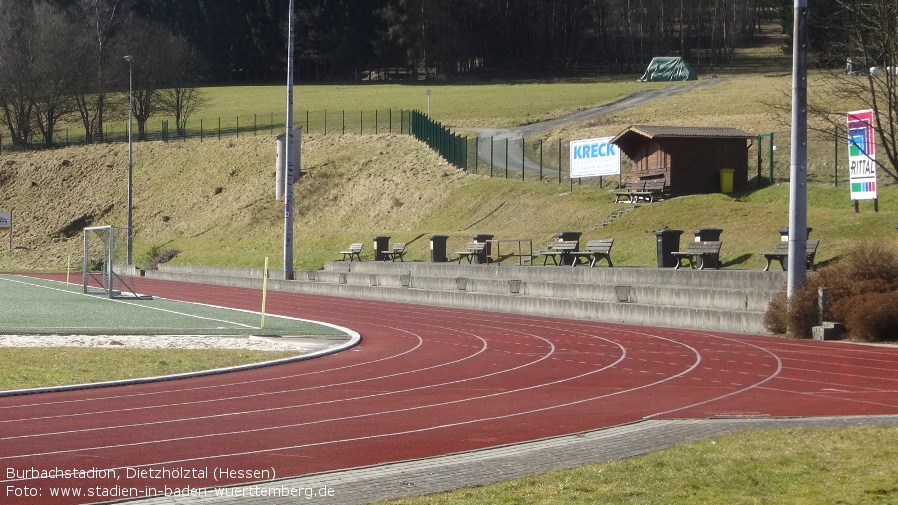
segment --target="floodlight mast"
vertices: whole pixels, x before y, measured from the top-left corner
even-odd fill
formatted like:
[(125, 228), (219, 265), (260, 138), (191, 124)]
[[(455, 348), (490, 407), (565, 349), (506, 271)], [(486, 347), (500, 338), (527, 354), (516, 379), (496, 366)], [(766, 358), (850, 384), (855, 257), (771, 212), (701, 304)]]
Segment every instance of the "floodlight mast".
[(133, 239), (133, 207), (132, 203), (133, 191), (133, 149), (132, 138), (133, 94), (133, 55), (127, 55), (122, 58), (129, 63), (129, 108), (128, 131), (128, 170), (127, 193), (127, 232), (126, 265), (132, 266)]
[(806, 38), (807, 0), (795, 0), (794, 4), (792, 110), (790, 182), (789, 235), (789, 246), (787, 284), (787, 296), (790, 300), (806, 279), (807, 271), (806, 255), (807, 237), (807, 53)]
[(286, 167), (284, 181), (285, 188), (284, 193), (284, 276), (285, 280), (294, 280), (293, 257), (293, 201), (294, 197), (293, 186), (294, 179), (293, 140), (293, 97), (294, 49), (294, 0), (289, 0), (288, 29), (288, 54), (287, 77), (287, 108), (285, 146), (284, 150)]

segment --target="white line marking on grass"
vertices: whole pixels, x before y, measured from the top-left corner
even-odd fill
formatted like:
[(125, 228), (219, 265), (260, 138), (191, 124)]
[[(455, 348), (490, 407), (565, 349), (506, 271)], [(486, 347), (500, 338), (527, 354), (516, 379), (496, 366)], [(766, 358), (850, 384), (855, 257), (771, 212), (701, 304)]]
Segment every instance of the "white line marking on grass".
[[(90, 297), (94, 299), (114, 302), (166, 313), (219, 323), (232, 325), (237, 327), (259, 329), (256, 326), (225, 320), (191, 314), (158, 307), (151, 307), (123, 300), (119, 300), (106, 298)], [(37, 284), (12, 279), (0, 278), (7, 281), (20, 284), (43, 289), (47, 289), (64, 293), (82, 295), (83, 293)], [(240, 312), (252, 313), (254, 312), (237, 309), (232, 309), (208, 305), (206, 306), (226, 310), (232, 310)], [(198, 306), (204, 304), (194, 304)], [(189, 302), (180, 302), (184, 304)]]

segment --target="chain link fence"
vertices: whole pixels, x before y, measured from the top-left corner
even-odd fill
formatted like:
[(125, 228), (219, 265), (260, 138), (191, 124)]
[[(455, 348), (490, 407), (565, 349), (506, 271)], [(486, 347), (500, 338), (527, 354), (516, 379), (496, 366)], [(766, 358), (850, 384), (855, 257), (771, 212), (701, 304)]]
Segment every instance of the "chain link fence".
[[(486, 136), (447, 127), (416, 110), (375, 109), (377, 110), (297, 111), (294, 116), (296, 125), (302, 125), (304, 134), (340, 135), (363, 134), (408, 134), (425, 143), (453, 165), (470, 173), (497, 178), (550, 182), (568, 186), (617, 187), (627, 180), (631, 171), (627, 159), (622, 159), (621, 176), (570, 179), (570, 142), (577, 139), (537, 138), (522, 138), (520, 134), (502, 133)], [(266, 135), (278, 135), (285, 130), (285, 113), (269, 113), (230, 117), (204, 118), (189, 121), (183, 129), (174, 128), (169, 120), (148, 123), (142, 133), (134, 125), (132, 141), (200, 141), (230, 137)], [(808, 182), (843, 187), (848, 185), (847, 139), (845, 129), (834, 128), (832, 132), (816, 131), (809, 133)], [(760, 133), (749, 145), (749, 175), (752, 188), (789, 181), (790, 172), (790, 137), (787, 131)], [(61, 128), (54, 137), (55, 147), (85, 145), (85, 136), (75, 128)], [(118, 124), (105, 128), (103, 143), (120, 143), (128, 141), (127, 125)], [(8, 135), (0, 135), (0, 154), (23, 150), (13, 146)], [(42, 149), (42, 138), (36, 134), (29, 143), (30, 148)]]

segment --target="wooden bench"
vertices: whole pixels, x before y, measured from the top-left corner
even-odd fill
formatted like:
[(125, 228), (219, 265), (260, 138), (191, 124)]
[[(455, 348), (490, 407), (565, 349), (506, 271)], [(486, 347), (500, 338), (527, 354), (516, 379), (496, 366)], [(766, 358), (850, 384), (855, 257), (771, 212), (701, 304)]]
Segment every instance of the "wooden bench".
[(593, 267), (598, 260), (603, 258), (607, 260), (609, 268), (614, 266), (610, 257), (610, 252), (613, 245), (614, 239), (602, 239), (600, 240), (592, 240), (588, 241), (583, 251), (575, 251), (568, 253), (576, 258), (572, 265), (575, 267), (581, 257), (591, 258), (590, 267)]
[[(769, 271), (773, 259), (779, 262), (783, 271), (787, 270), (789, 247), (789, 241), (781, 241), (777, 246), (775, 252), (767, 252), (761, 253), (767, 261), (764, 271)], [(819, 244), (820, 240), (807, 240), (806, 245), (806, 253), (807, 269), (813, 269), (814, 260)]]
[(556, 241), (554, 242), (549, 242), (546, 247), (539, 251), (539, 256), (543, 257), (543, 265), (546, 265), (549, 259), (552, 259), (554, 265), (564, 265), (567, 258), (571, 258), (572, 265), (576, 260), (576, 258), (572, 256), (578, 245), (578, 241)]
[(343, 256), (341, 261), (345, 261), (347, 256), (351, 262), (355, 258), (361, 261), (360, 254), (363, 248), (363, 243), (353, 243), (349, 245), (348, 249), (344, 251), (339, 251)]
[(721, 241), (701, 241), (697, 242), (689, 242), (685, 251), (675, 251), (670, 253), (676, 258), (677, 262), (675, 269), (679, 269), (684, 259), (689, 262), (690, 268), (694, 268), (697, 264), (699, 269), (703, 269), (707, 265), (716, 268), (720, 267), (719, 255), (721, 247)]
[(472, 242), (467, 245), (467, 250), (465, 251), (455, 252), (458, 256), (457, 260), (460, 265), (462, 259), (467, 259), (469, 264), (473, 263), (474, 256), (478, 256), (483, 255), (485, 250), (486, 244), (485, 242)]
[(405, 251), (406, 245), (405, 243), (394, 243), (391, 250), (383, 252), (383, 262), (388, 260), (393, 261), (398, 258), (400, 261), (404, 262), (403, 256)]
[(626, 183), (623, 190), (614, 191), (616, 198), (615, 203), (619, 203), (623, 200), (630, 203), (649, 202), (649, 203), (667, 196), (667, 192), (664, 179), (650, 179)]

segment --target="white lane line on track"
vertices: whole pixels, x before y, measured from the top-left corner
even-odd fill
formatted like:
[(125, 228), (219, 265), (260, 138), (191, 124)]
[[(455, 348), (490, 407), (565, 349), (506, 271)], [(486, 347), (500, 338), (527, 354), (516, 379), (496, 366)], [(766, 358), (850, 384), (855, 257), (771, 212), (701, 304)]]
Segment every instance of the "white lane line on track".
[[(0, 410), (49, 405), (57, 405), (132, 398), (183, 392), (225, 388), (235, 386), (242, 386), (302, 377), (316, 374), (331, 373), (335, 371), (361, 367), (391, 359), (395, 359), (419, 349), (421, 341), (419, 345), (404, 352), (387, 357), (348, 365), (321, 370), (246, 381), (227, 382), (208, 386), (171, 389), (164, 389), (156, 391), (122, 395), (111, 395), (60, 401), (38, 402), (1, 407)], [(342, 310), (343, 306), (337, 303), (323, 303), (319, 301), (328, 299), (317, 298), (319, 311), (325, 313), (331, 313)], [(379, 321), (385, 316), (382, 304), (378, 306), (377, 317), (361, 317), (362, 320), (372, 320)], [(287, 316), (277, 316), (303, 321), (309, 321), (344, 329), (343, 327), (324, 322), (295, 318)], [(415, 323), (423, 326), (427, 326), (445, 331), (455, 331), (456, 328), (441, 327), (430, 324)], [(395, 308), (394, 315), (408, 316), (407, 312)], [(429, 323), (433, 318), (425, 318)], [(357, 305), (364, 305), (363, 301)], [(461, 319), (467, 323), (468, 319)], [(390, 319), (396, 320), (396, 316)], [(398, 328), (390, 328), (400, 331)]]
[[(255, 381), (248, 381), (196, 388), (188, 388), (162, 391), (150, 393), (142, 393), (135, 395), (119, 395), (112, 397), (93, 398), (70, 401), (39, 403), (33, 403), (25, 405), (20, 405), (4, 408), (18, 408), (26, 406), (41, 406), (49, 404), (58, 404), (72, 402), (79, 403), (91, 401), (105, 400), (110, 398), (119, 399), (130, 398), (137, 396), (188, 391), (193, 391), (210, 388), (218, 388), (233, 385), (244, 385), (253, 383), (299, 377), (303, 376), (308, 374), (293, 374)], [(339, 383), (335, 384), (328, 384), (328, 387), (340, 386), (360, 382), (377, 380), (392, 377), (399, 374), (393, 374), (375, 377), (369, 377), (360, 381)], [(422, 325), (431, 327), (443, 331), (453, 331), (480, 338), (469, 332), (463, 332), (454, 327), (453, 328), (431, 325)], [(120, 410), (99, 410), (97, 411), (75, 414), (69, 416), (85, 416), (93, 414), (107, 414), (122, 411)], [(224, 401), (245, 398), (259, 395), (248, 395), (239, 397), (228, 397), (209, 401)], [(362, 363), (345, 367), (338, 367), (337, 369), (343, 369), (355, 366), (361, 366), (367, 364), (375, 363), (382, 360), (373, 360)], [(163, 407), (176, 406), (181, 404), (163, 404), (163, 405), (143, 407), (144, 409)], [(422, 341), (419, 335), (419, 344), (407, 352), (410, 352), (420, 348), (423, 341)], [(505, 330), (504, 328), (479, 325), (478, 328), (492, 328), (501, 330)], [(395, 327), (384, 327), (388, 329), (399, 332), (404, 332), (406, 331)], [(548, 340), (542, 338), (534, 335), (527, 335), (546, 342), (552, 345)], [(403, 373), (415, 373), (423, 369), (415, 369)], [(49, 419), (62, 416), (48, 416), (38, 419)], [(445, 366), (449, 364), (454, 364), (457, 362), (448, 362), (436, 366)], [(277, 394), (282, 391), (275, 391), (264, 394)], [(301, 390), (290, 390), (284, 392), (295, 392)], [(401, 356), (407, 353), (401, 353), (395, 356)], [(191, 404), (195, 404), (200, 402), (192, 401)], [(334, 369), (329, 369), (325, 371), (333, 371)], [(322, 373), (323, 371), (318, 371), (317, 373)], [(0, 420), (0, 425), (4, 422)]]
[(848, 398), (835, 392), (826, 392), (822, 391), (814, 392), (807, 392), (769, 387), (763, 387), (764, 390), (798, 395), (803, 396), (807, 396), (830, 399), (834, 399), (847, 402), (866, 405), (873, 405), (883, 407), (888, 407), (898, 409), (898, 391), (894, 391), (890, 390), (882, 391), (855, 392), (850, 394), (892, 393), (896, 393), (896, 401), (892, 403), (885, 403), (855, 398)]
[[(0, 424), (7, 423), (45, 420), (80, 416), (97, 415), (108, 415), (114, 413), (174, 407), (186, 405), (197, 405), (201, 403), (208, 403), (239, 400), (257, 397), (298, 392), (344, 386), (427, 371), (459, 363), (471, 359), (484, 352), (490, 347), (485, 338), (457, 330), (458, 333), (462, 333), (481, 341), (481, 347), (476, 352), (453, 361), (445, 362), (432, 366), (351, 381), (347, 381), (312, 387), (281, 390), (238, 396), (222, 397), (206, 400), (191, 400), (186, 402), (137, 407), (133, 408), (85, 412), (83, 413), (1, 420)], [(524, 364), (507, 369), (494, 371), (488, 374), (442, 383), (374, 395), (393, 394), (459, 383), (474, 380), (478, 380), (527, 367), (551, 357), (554, 351), (554, 344), (543, 338), (548, 345), (548, 350), (543, 356)], [(312, 404), (287, 406), (283, 408), (298, 408), (335, 402), (369, 398), (369, 396), (356, 397)], [(424, 341), (420, 335), (414, 334), (419, 343), (413, 349), (420, 348)], [(389, 328), (402, 333), (412, 333), (398, 328)], [(248, 411), (244, 413), (252, 413), (261, 412), (269, 409), (255, 411)], [(230, 415), (242, 414), (245, 412), (237, 412)], [(543, 337), (534, 337), (541, 340)]]
[[(531, 390), (580, 378), (600, 372), (613, 367), (622, 362), (626, 355), (626, 349), (621, 346), (622, 355), (616, 362), (599, 369), (569, 378), (533, 386), (446, 402), (387, 411), (378, 412), (278, 426), (274, 426), (251, 430), (241, 430), (230, 432), (159, 440), (90, 448), (83, 448), (0, 458), (5, 459), (64, 453), (79, 452), (90, 450), (135, 446), (163, 442), (173, 442), (222, 436), (230, 436), (259, 431), (267, 431), (285, 428), (293, 428), (301, 426), (398, 413), (443, 406), (494, 397)], [(695, 369), (701, 361), (700, 353), (692, 347), (682, 343), (656, 335), (633, 331), (632, 333), (645, 337), (663, 340), (692, 350), (695, 357), (693, 364), (687, 369), (677, 374), (655, 382), (594, 397), (558, 405), (549, 406), (518, 413), (501, 416), (505, 418), (545, 411), (618, 395), (651, 387), (674, 379)], [(480, 422), (482, 420), (470, 420), (472, 421), (453, 424), (464, 424)], [(603, 338), (596, 335), (593, 338)]]
[[(200, 420), (296, 409), (300, 409), (349, 401), (368, 399), (457, 384), (487, 378), (522, 369), (533, 365), (551, 357), (554, 351), (554, 346), (549, 342), (550, 350), (540, 358), (518, 366), (473, 377), (401, 390), (396, 390), (367, 395), (295, 405), (226, 413), (211, 415), (151, 422), (73, 430), (8, 437), (0, 437), (0, 440), (6, 440), (30, 438), (88, 432), (163, 424), (170, 424)], [(456, 361), (422, 369), (416, 370), (418, 372), (452, 364), (469, 359), (485, 351), (488, 347), (485, 339), (483, 339), (483, 348), (475, 354)], [(283, 391), (287, 393), (330, 387), (341, 386), (370, 381), (366, 379), (358, 381), (350, 381), (340, 384), (317, 387)], [(242, 397), (235, 398), (186, 402), (182, 404), (165, 405), (165, 407), (188, 405), (196, 405), (200, 403), (226, 401), (246, 398)], [(73, 416), (75, 415), (62, 415), (20, 420), (27, 421), (53, 419)], [(151, 407), (142, 407), (138, 408), (103, 412), (101, 414), (136, 410), (145, 410)], [(404, 372), (385, 376), (383, 377), (394, 377), (412, 372)], [(271, 393), (249, 395), (245, 397), (265, 396)], [(79, 415), (92, 415), (99, 412), (93, 412)], [(156, 406), (151, 408), (161, 408)]]
[(701, 333), (701, 335), (712, 338), (718, 338), (730, 342), (738, 342), (743, 345), (747, 345), (771, 356), (776, 360), (777, 368), (771, 373), (758, 382), (735, 391), (713, 398), (707, 399), (703, 401), (650, 415), (643, 418), (650, 419), (693, 408), (711, 403), (743, 393), (759, 387), (777, 377), (781, 372), (783, 368), (781, 359), (774, 353), (766, 349), (744, 341), (729, 338), (705, 333)]
[[(112, 409), (47, 416), (0, 420), (0, 424), (7, 423), (45, 420), (96, 415), (108, 416), (109, 414), (163, 408), (168, 408), (189, 405), (199, 405), (205, 403), (228, 402), (281, 394), (295, 393), (304, 391), (355, 384), (415, 372), (414, 370), (400, 373), (362, 379), (357, 380), (311, 387), (278, 390), (235, 396), (220, 397), (204, 400), (192, 400), (174, 403), (144, 405), (137, 407), (121, 409)], [(422, 346), (424, 341), (420, 336), (416, 335), (417, 344), (402, 354), (408, 353)], [(484, 351), (486, 347), (482, 347), (478, 352), (455, 361), (461, 361), (477, 355)], [(430, 368), (452, 364), (456, 362), (447, 362)], [(130, 396), (123, 395), (119, 398), (130, 398)], [(278, 380), (283, 380), (283, 377), (278, 377)], [(170, 390), (165, 393), (171, 394)], [(1, 436), (0, 440), (5, 440)], [(405, 330), (396, 330), (402, 332)]]
[[(517, 412), (407, 430), (303, 444), (223, 454), (209, 455), (162, 462), (147, 463), (138, 465), (129, 465), (130, 468), (137, 468), (175, 464), (265, 453), (368, 440), (421, 433), (486, 422), (496, 421), (559, 409), (625, 394), (657, 386), (685, 375), (694, 370), (701, 361), (701, 354), (691, 346), (659, 336), (642, 335), (652, 337), (691, 349), (694, 354), (694, 361), (689, 368), (669, 377), (635, 387), (573, 401)], [(259, 431), (266, 431), (283, 428), (292, 428), (308, 425), (400, 413), (461, 403), (475, 399), (491, 398), (538, 388), (542, 385), (500, 392), (473, 398), (374, 413), (368, 413), (346, 417), (251, 430), (239, 430), (224, 434), (209, 434), (187, 437), (174, 437), (170, 439), (74, 449), (4, 457), (0, 460), (24, 458), (109, 449), (140, 446), (162, 442), (179, 443), (188, 440), (204, 439), (220, 436), (230, 436)], [(625, 355), (616, 362), (604, 368), (580, 375), (587, 376), (615, 366), (624, 359)], [(574, 378), (554, 382), (565, 382)]]
[[(558, 408), (560, 406), (549, 406), (542, 409), (538, 409), (533, 411), (529, 411), (528, 413), (554, 408)], [(520, 413), (515, 414), (509, 414), (505, 416), (500, 416), (503, 418), (515, 415), (523, 415)], [(469, 423), (474, 422), (480, 422), (480, 420), (471, 420), (461, 424)], [(585, 399), (580, 401), (590, 401), (596, 398), (601, 398), (596, 396), (595, 398)], [(375, 437), (385, 436), (389, 436), (391, 434), (384, 434), (380, 435), (376, 435)], [(648, 387), (651, 385), (643, 386), (640, 388)], [(437, 429), (438, 427), (434, 428), (426, 428), (429, 429)], [(623, 393), (624, 391), (617, 393), (618, 394)], [(422, 430), (414, 430), (417, 432)], [(373, 437), (366, 437), (369, 438), (375, 438)], [(664, 380), (670, 380), (670, 378)], [(574, 403), (579, 403), (578, 401)]]

